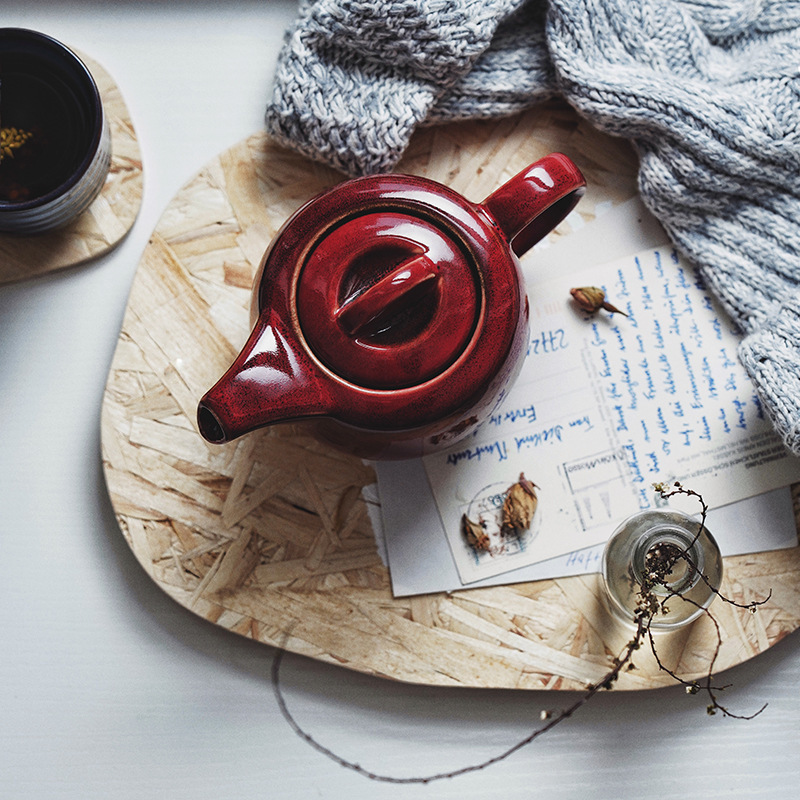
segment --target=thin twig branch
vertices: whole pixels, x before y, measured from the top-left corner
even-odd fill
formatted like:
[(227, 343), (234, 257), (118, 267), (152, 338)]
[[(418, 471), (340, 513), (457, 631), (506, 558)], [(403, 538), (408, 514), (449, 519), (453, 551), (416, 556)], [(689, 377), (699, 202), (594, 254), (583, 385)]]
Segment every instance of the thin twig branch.
[[(480, 771), (497, 764), (525, 747), (575, 713), (601, 690), (611, 689), (624, 669), (632, 669), (634, 653), (639, 650), (646, 636), (659, 668), (685, 687), (690, 695), (702, 690), (709, 696), (708, 714), (712, 715), (719, 711), (725, 716), (743, 720), (750, 720), (762, 713), (767, 704), (751, 715), (737, 715), (719, 703), (715, 693), (728, 687), (713, 685), (713, 669), (719, 654), (722, 642), (720, 625), (707, 608), (675, 591), (659, 601), (651, 592), (656, 585), (666, 586), (666, 579), (678, 559), (684, 559), (714, 593), (725, 602), (754, 613), (758, 607), (769, 600), (771, 593), (763, 600), (740, 604), (722, 595), (697, 568), (688, 555), (688, 551), (704, 530), (708, 506), (700, 494), (675, 482), (671, 488), (662, 483), (653, 485), (664, 499), (680, 494), (696, 497), (701, 505), (701, 518), (697, 534), (688, 547), (662, 559), (658, 565), (656, 577), (648, 577), (640, 587), (638, 606), (634, 616), (636, 627), (633, 637), (613, 660), (609, 672), (599, 681), (591, 685), (573, 704), (550, 717), (549, 712), (543, 712), (544, 725), (502, 752), (479, 763), (450, 771), (436, 773), (426, 776), (398, 777), (377, 773), (342, 757), (319, 742), (299, 725), (287, 706), (280, 683), (280, 668), (286, 651), (283, 646), (276, 650), (271, 673), (273, 689), (279, 709), (294, 732), (310, 746), (339, 765), (374, 781), (396, 784), (423, 784)], [(664, 607), (667, 600), (676, 596), (700, 609), (715, 625), (717, 641), (710, 659), (707, 673), (702, 681), (684, 679), (662, 662), (658, 654), (652, 628), (653, 619)], [(290, 631), (286, 633), (284, 644), (290, 635)]]
[(425, 784), (448, 778), (455, 778), (466, 774), (483, 770), (504, 760), (525, 747), (566, 719), (570, 717), (600, 691), (611, 688), (623, 669), (631, 660), (635, 651), (639, 649), (645, 630), (640, 626), (636, 635), (615, 659), (612, 668), (604, 678), (589, 687), (574, 703), (551, 718), (544, 725), (502, 752), (479, 763), (454, 770), (423, 776), (401, 777), (386, 775), (371, 771), (355, 762), (345, 759), (319, 742), (299, 725), (289, 710), (282, 692), (280, 681), (280, 668), (286, 650), (282, 648), (277, 649), (273, 660), (271, 676), (274, 693), (281, 713), (297, 735), (313, 748), (339, 765), (374, 781), (396, 784)]

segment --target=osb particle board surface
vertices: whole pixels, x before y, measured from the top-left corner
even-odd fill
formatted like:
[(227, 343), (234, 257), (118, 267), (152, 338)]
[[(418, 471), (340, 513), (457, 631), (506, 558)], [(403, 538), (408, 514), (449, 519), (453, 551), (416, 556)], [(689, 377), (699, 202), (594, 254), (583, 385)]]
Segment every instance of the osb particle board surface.
[(83, 54), (79, 55), (91, 72), (98, 86), (110, 127), (112, 156), (109, 174), (99, 195), (88, 209), (72, 222), (60, 229), (39, 235), (22, 237), (0, 232), (0, 284), (10, 283), (57, 270), (78, 265), (112, 250), (129, 232), (140, 210), (143, 192), (143, 176), (142, 159), (134, 126), (120, 89), (106, 70), (99, 64)]
[[(264, 134), (256, 134), (217, 157), (180, 191), (163, 215), (138, 267), (104, 396), (102, 419), (103, 464), (111, 499), (122, 533), (142, 566), (167, 594), (201, 617), (244, 636), (359, 671), (403, 681), (434, 685), (574, 690), (602, 678), (631, 633), (611, 622), (601, 603), (597, 575), (397, 599), (392, 596), (388, 571), (377, 551), (365, 489), (375, 481), (371, 467), (309, 438), (296, 426), (280, 424), (220, 447), (207, 444), (195, 430), (196, 403), (232, 360), (247, 336), (252, 278), (267, 245), (285, 219), (305, 200), (343, 179), (341, 175), (272, 144)], [(565, 107), (555, 105), (506, 120), (428, 128), (418, 132), (399, 170), (436, 178), (478, 201), (530, 162), (557, 148), (572, 157), (586, 174), (590, 189), (576, 211), (588, 223), (604, 205), (621, 203), (635, 193), (636, 158), (624, 143), (593, 131)], [(725, 593), (742, 603), (773, 594), (757, 615), (716, 602), (714, 610), (723, 638), (715, 669), (726, 669), (763, 651), (800, 625), (800, 549), (726, 559)], [(702, 619), (690, 629), (662, 638), (661, 660), (688, 678), (704, 675), (715, 641), (712, 622)], [(620, 676), (618, 689), (652, 688), (673, 682), (641, 651), (636, 670)], [(550, 237), (569, 236), (570, 224), (564, 223)]]

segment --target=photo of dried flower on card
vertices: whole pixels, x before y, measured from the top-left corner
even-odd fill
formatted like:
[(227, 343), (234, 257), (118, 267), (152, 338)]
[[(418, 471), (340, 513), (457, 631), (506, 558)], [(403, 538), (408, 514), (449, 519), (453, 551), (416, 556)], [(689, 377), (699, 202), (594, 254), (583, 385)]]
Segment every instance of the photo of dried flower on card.
[[(534, 542), (541, 526), (541, 514), (539, 510), (539, 488), (522, 473), (512, 484), (498, 482), (485, 487), (468, 503), (461, 517), (461, 532), (465, 548), (477, 566), (488, 560), (502, 559), (508, 561), (525, 552)], [(514, 569), (510, 563), (505, 569)]]

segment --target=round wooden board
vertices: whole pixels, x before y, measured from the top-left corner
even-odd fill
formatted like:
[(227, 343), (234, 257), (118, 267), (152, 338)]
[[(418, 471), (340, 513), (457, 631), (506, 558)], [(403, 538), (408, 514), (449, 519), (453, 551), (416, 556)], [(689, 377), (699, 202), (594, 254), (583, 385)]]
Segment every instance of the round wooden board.
[(99, 88), (110, 126), (112, 155), (109, 174), (101, 193), (87, 210), (71, 223), (63, 228), (40, 235), (23, 237), (0, 233), (0, 284), (5, 284), (77, 265), (107, 253), (117, 245), (131, 229), (141, 206), (143, 191), (143, 173), (141, 153), (132, 120), (119, 88), (103, 67), (83, 54), (79, 55), (91, 72)]
[[(236, 355), (248, 332), (251, 282), (266, 246), (284, 220), (307, 198), (342, 180), (342, 175), (274, 145), (259, 133), (220, 155), (179, 192), (162, 217), (138, 267), (104, 396), (102, 419), (102, 453), (108, 488), (122, 532), (146, 572), (176, 601), (208, 621), (253, 639), (370, 674), (430, 685), (539, 689), (577, 689), (602, 678), (631, 633), (611, 622), (600, 601), (597, 575), (394, 599), (387, 570), (378, 553), (370, 517), (379, 508), (364, 490), (375, 482), (371, 466), (320, 444), (292, 425), (273, 426), (221, 447), (206, 444), (195, 427), (196, 403)], [(566, 107), (553, 105), (511, 119), (419, 130), (399, 170), (437, 178), (477, 201), (532, 160), (558, 148), (572, 157), (586, 174), (590, 188), (571, 224), (590, 221), (602, 204), (623, 202), (636, 192), (636, 160), (625, 143), (594, 132)], [(716, 668), (725, 669), (760, 653), (800, 625), (800, 548), (726, 560), (725, 593), (745, 603), (773, 591), (770, 602), (755, 615), (718, 602), (713, 607), (723, 638)], [(712, 623), (703, 619), (687, 630), (665, 637), (659, 648), (662, 660), (689, 678), (704, 675), (715, 641)], [(636, 659), (637, 669), (621, 676), (616, 688), (639, 690), (673, 683), (643, 651)], [(551, 237), (569, 235), (570, 223), (565, 222)]]

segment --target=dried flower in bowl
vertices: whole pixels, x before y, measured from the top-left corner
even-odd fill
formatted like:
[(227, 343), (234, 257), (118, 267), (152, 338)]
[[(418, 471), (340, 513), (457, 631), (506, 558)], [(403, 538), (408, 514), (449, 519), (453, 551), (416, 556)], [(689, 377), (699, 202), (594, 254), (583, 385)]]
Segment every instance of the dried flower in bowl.
[(5, 127), (0, 129), (0, 162), (4, 158), (13, 158), (14, 151), (22, 147), (33, 135), (31, 132), (19, 129), (15, 127)]

